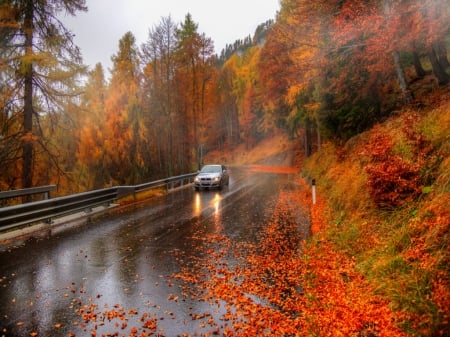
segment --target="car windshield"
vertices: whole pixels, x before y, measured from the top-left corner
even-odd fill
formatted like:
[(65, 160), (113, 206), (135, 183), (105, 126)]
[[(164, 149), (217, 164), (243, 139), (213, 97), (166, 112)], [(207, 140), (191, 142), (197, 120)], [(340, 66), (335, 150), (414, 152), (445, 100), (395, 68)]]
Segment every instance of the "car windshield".
[(209, 166), (204, 166), (201, 170), (202, 173), (214, 173), (221, 172), (221, 166), (219, 165), (207, 165)]

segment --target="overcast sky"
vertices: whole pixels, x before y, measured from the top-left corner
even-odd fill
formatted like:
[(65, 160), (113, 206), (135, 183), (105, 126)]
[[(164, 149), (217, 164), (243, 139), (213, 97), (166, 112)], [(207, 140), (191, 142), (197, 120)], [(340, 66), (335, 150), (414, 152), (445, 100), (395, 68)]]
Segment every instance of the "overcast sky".
[(235, 40), (244, 38), (250, 34), (252, 36), (257, 26), (269, 19), (275, 19), (276, 14), (280, 7), (279, 0), (124, 0), (87, 0), (88, 12), (79, 12), (76, 17), (62, 17), (65, 26), (75, 34), (75, 42), (81, 49), (84, 62), (92, 68), (96, 63), (101, 62), (106, 72), (112, 67), (111, 56), (118, 52), (118, 42), (126, 32), (131, 31), (136, 38), (138, 48), (148, 39), (149, 29), (160, 24), (161, 18), (170, 16), (175, 23), (183, 22), (187, 13), (191, 14), (194, 22), (198, 24), (198, 32), (203, 33), (213, 40), (216, 53), (219, 54), (226, 44), (232, 44)]

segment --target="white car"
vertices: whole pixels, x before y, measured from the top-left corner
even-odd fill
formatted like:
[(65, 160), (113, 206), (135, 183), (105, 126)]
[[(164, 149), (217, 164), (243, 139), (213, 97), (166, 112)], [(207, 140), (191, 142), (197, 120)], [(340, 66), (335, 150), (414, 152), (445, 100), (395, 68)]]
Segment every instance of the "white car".
[(224, 185), (229, 185), (229, 177), (227, 168), (223, 165), (217, 164), (212, 165), (207, 165), (203, 166), (194, 180), (194, 187), (196, 191), (202, 188), (217, 188), (222, 189)]

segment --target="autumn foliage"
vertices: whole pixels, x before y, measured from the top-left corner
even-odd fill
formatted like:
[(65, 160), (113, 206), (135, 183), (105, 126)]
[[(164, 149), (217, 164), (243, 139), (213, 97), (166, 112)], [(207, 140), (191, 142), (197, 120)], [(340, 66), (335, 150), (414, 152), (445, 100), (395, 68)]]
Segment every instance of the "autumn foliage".
[[(444, 0), (398, 1), (330, 1), (282, 0), (275, 22), (264, 24), (263, 33), (220, 60), (214, 53), (213, 41), (201, 32), (189, 13), (180, 24), (165, 18), (149, 32), (148, 40), (140, 47), (131, 31), (119, 40), (109, 81), (100, 64), (87, 74), (83, 89), (79, 91), (77, 77), (82, 71), (78, 50), (72, 50), (71, 34), (62, 28), (49, 35), (43, 27), (55, 29), (55, 9), (85, 10), (84, 1), (19, 2), (7, 1), (0, 6), (0, 31), (2, 38), (0, 77), (5, 80), (0, 89), (0, 190), (58, 183), (59, 195), (109, 186), (133, 184), (197, 170), (207, 156), (242, 164), (250, 150), (283, 130), (310, 157), (301, 168), (305, 177), (318, 180), (319, 203), (311, 206), (309, 188), (298, 179), (294, 191), (281, 190), (273, 217), (256, 243), (246, 242), (234, 244), (224, 236), (194, 237), (208, 245), (208, 259), (197, 259), (203, 274), (194, 274), (187, 265), (175, 278), (186, 283), (185, 295), (217, 305), (219, 313), (201, 312), (192, 315), (211, 335), (368, 336), (450, 336), (449, 213), (450, 126), (448, 41), (450, 28), (449, 2)], [(119, 305), (101, 309), (93, 302), (77, 304), (82, 326), (95, 337), (97, 321), (110, 321), (131, 335), (150, 335), (156, 332), (157, 320), (140, 312), (139, 327), (127, 327), (127, 316), (139, 316)], [(253, 166), (254, 171), (292, 175), (297, 168)], [(312, 237), (298, 228), (298, 218), (307, 219), (310, 211)], [(33, 5), (51, 16), (30, 17)], [(224, 263), (224, 256), (235, 258), (236, 265)], [(35, 83), (35, 94), (23, 83)], [(236, 156), (233, 150), (244, 147), (245, 151)]]
[(420, 169), (420, 164), (416, 162), (412, 163), (405, 160), (398, 154), (393, 153), (393, 144), (392, 139), (389, 134), (385, 134), (380, 130), (376, 128), (373, 131), (374, 135), (369, 144), (367, 150), (370, 155), (370, 163), (364, 168), (368, 174), (367, 185), (374, 201), (381, 208), (397, 207), (406, 202), (410, 202), (419, 195), (421, 191), (419, 171)]
[[(418, 93), (445, 86), (450, 80), (448, 54), (449, 8), (446, 0), (400, 1), (376, 1), (282, 0), (276, 18), (259, 25), (253, 35), (226, 47), (219, 58), (215, 53), (213, 41), (198, 29), (199, 25), (189, 13), (179, 24), (167, 16), (150, 29), (147, 39), (139, 46), (132, 32), (126, 32), (118, 42), (118, 51), (112, 56), (113, 66), (108, 75), (101, 64), (86, 72), (71, 38), (72, 34), (59, 25), (58, 34), (46, 34), (43, 27), (53, 27), (56, 13), (67, 7), (70, 14), (86, 10), (85, 1), (55, 1), (48, 3), (19, 3), (7, 0), (0, 10), (0, 29), (5, 41), (1, 72), (5, 83), (0, 94), (0, 141), (2, 162), (0, 188), (11, 189), (26, 185), (59, 184), (58, 195), (104, 187), (113, 184), (135, 184), (198, 169), (207, 153), (213, 151), (229, 152), (244, 144), (249, 151), (265, 137), (271, 137), (280, 129), (301, 141), (306, 155), (318, 150), (324, 140), (344, 141), (388, 117), (407, 103), (417, 100)], [(387, 170), (404, 180), (417, 173), (415, 165), (397, 160), (394, 153), (389, 155), (394, 164), (385, 167), (373, 162), (371, 185), (381, 206), (398, 205), (406, 201), (402, 194), (416, 193), (417, 183), (384, 190), (379, 185), (390, 181), (380, 173)], [(23, 48), (22, 31), (30, 31), (30, 49)], [(24, 82), (35, 83), (35, 92), (25, 91)], [(27, 124), (23, 123), (22, 112), (27, 114)], [(31, 70), (24, 81), (22, 71)], [(24, 21), (25, 13), (35, 13)], [(20, 167), (26, 163), (26, 172)]]
[[(319, 194), (324, 197), (312, 211), (312, 229), (317, 235), (318, 245), (324, 245), (323, 240), (328, 244), (326, 251), (334, 249), (355, 260), (354, 267), (363, 273), (373, 292), (387, 302), (397, 318), (397, 324), (403, 331), (419, 336), (445, 336), (449, 334), (450, 306), (450, 277), (448, 270), (450, 243), (449, 239), (450, 213), (448, 187), (448, 159), (449, 105), (442, 97), (448, 94), (447, 89), (427, 98), (427, 102), (433, 102), (429, 109), (417, 113), (411, 108), (375, 127), (370, 131), (352, 139), (342, 147), (326, 146), (322, 151), (306, 161), (305, 172), (318, 178)], [(321, 256), (322, 261), (329, 256)]]

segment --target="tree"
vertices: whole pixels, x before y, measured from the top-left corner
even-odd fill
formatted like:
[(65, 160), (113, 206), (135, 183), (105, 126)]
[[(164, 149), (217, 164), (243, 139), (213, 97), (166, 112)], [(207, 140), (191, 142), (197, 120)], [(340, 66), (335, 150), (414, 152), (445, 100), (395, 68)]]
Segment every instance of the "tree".
[(327, 66), (325, 62), (329, 49), (328, 39), (331, 9), (332, 5), (330, 1), (318, 1), (310, 2), (302, 0), (284, 0), (281, 4), (281, 9), (277, 17), (277, 21), (270, 30), (265, 44), (261, 53), (260, 67), (261, 79), (265, 100), (266, 111), (272, 111), (272, 120), (287, 129), (291, 136), (300, 135), (299, 130), (303, 129), (305, 153), (309, 155), (312, 148), (312, 131), (316, 130), (318, 142), (320, 142), (320, 117), (316, 103), (321, 99), (320, 94), (313, 95), (313, 92), (319, 92), (327, 73)]
[[(143, 84), (144, 110), (148, 118), (148, 128), (150, 131), (151, 146), (154, 150), (152, 153), (161, 174), (172, 175), (183, 167), (183, 162), (184, 156), (180, 153), (175, 153), (181, 149), (175, 147), (176, 140), (181, 138), (181, 125), (177, 121), (177, 105), (176, 96), (177, 84), (175, 80), (176, 66), (175, 58), (176, 40), (175, 34), (177, 27), (170, 16), (162, 19), (159, 25), (150, 29), (148, 39), (142, 46), (142, 60), (144, 64), (144, 80)], [(174, 164), (178, 161), (178, 165)]]
[(264, 109), (266, 112), (264, 130), (273, 127), (276, 119), (280, 117), (282, 118), (286, 116), (289, 109), (286, 104), (284, 98), (288, 91), (290, 80), (294, 66), (290, 56), (292, 49), (292, 45), (283, 37), (285, 33), (281, 23), (279, 20), (271, 29), (268, 33), (266, 41), (261, 51), (258, 65), (261, 83), (261, 88), (262, 92)]
[(226, 145), (234, 146), (239, 144), (240, 140), (239, 118), (238, 107), (238, 103), (234, 95), (233, 88), (234, 82), (236, 77), (237, 65), (236, 66), (238, 56), (234, 53), (224, 64), (221, 69), (217, 85), (217, 94), (218, 98), (217, 113), (216, 117), (214, 118), (213, 127), (216, 132), (216, 139), (214, 139), (214, 143), (221, 149)]
[[(21, 150), (21, 184), (23, 188), (31, 187), (33, 183), (34, 146), (46, 147), (41, 138), (43, 136), (39, 122), (40, 116), (46, 114), (50, 116), (59, 112), (69, 99), (78, 94), (75, 79), (83, 70), (81, 66), (81, 59), (78, 48), (73, 44), (72, 35), (57, 18), (57, 13), (64, 12), (74, 16), (77, 11), (86, 11), (85, 0), (55, 0), (43, 1), (21, 0), (4, 0), (0, 6), (1, 63), (0, 69), (2, 81), (2, 96), (7, 92), (3, 102), (8, 101), (2, 106), (9, 119), (20, 120), (21, 128), (16, 131), (20, 134)], [(48, 149), (43, 149), (48, 155), (52, 155)], [(3, 88), (8, 86), (10, 90)]]
[(104, 187), (109, 183), (110, 177), (105, 174), (105, 152), (104, 143), (106, 135), (105, 130), (105, 103), (107, 92), (107, 86), (102, 65), (99, 62), (88, 75), (87, 81), (84, 88), (84, 92), (80, 100), (80, 110), (78, 114), (78, 129), (77, 133), (78, 147), (76, 155), (77, 159), (77, 174), (76, 179), (78, 183), (85, 190), (90, 190)]
[(108, 174), (117, 184), (135, 184), (140, 181), (147, 169), (142, 158), (146, 129), (142, 122), (142, 105), (139, 91), (141, 75), (139, 65), (138, 51), (135, 42), (135, 37), (131, 32), (127, 32), (120, 40), (118, 53), (112, 56), (113, 65), (112, 74), (105, 103), (105, 149), (106, 153), (105, 162)]
[(176, 32), (176, 36), (178, 41), (177, 54), (177, 58), (180, 66), (177, 73), (177, 78), (179, 85), (180, 103), (179, 107), (184, 115), (183, 125), (187, 125), (192, 126), (192, 132), (186, 129), (187, 137), (191, 141), (193, 146), (189, 149), (196, 161), (198, 166), (201, 166), (200, 160), (201, 154), (201, 144), (204, 132), (205, 125), (203, 122), (206, 112), (206, 92), (207, 85), (211, 80), (211, 75), (214, 64), (214, 47), (212, 41), (203, 34), (197, 32), (198, 25), (192, 19), (191, 15), (187, 14), (184, 21)]

